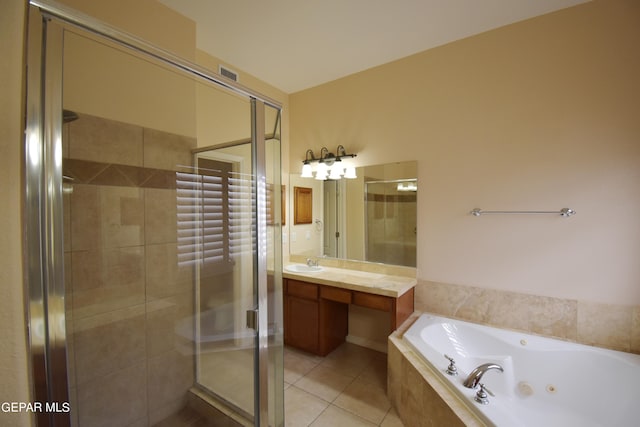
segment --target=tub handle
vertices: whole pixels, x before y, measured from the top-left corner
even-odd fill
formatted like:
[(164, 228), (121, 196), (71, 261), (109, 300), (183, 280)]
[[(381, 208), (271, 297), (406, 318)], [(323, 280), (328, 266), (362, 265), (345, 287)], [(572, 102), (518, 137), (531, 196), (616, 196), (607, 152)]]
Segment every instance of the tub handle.
[(480, 388), (477, 392), (474, 398), (475, 401), (483, 405), (487, 405), (489, 403), (488, 396), (489, 395), (490, 395), (495, 398), (495, 394), (489, 390), (483, 383), (479, 383)]
[(455, 360), (446, 354), (444, 354), (444, 357), (449, 360), (450, 363), (445, 372), (449, 375), (454, 376), (458, 375), (457, 368), (455, 364)]

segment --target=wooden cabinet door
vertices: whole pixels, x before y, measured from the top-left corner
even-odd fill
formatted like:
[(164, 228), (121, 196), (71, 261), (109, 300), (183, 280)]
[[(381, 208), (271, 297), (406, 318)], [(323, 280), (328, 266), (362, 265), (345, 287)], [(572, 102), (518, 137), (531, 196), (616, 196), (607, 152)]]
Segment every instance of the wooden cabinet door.
[(315, 354), (318, 352), (319, 322), (319, 317), (318, 302), (316, 301), (290, 296), (285, 297), (287, 317), (284, 327), (286, 336), (286, 344)]

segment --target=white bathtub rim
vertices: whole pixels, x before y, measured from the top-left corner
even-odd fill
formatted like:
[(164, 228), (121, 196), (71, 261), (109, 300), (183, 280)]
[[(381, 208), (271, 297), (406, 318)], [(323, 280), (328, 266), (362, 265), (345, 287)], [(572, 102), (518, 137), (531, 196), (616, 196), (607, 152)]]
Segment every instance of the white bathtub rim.
[(550, 342), (555, 342), (560, 346), (568, 344), (576, 348), (589, 352), (603, 352), (625, 363), (636, 366), (638, 358), (640, 354), (593, 345), (586, 344), (571, 340), (565, 339), (558, 337), (539, 334), (532, 332), (489, 324), (476, 322), (464, 319), (452, 317), (424, 311), (420, 312), (417, 311), (412, 314), (416, 316), (407, 327), (402, 330), (402, 338), (408, 330), (423, 314), (434, 318), (447, 320), (455, 322), (461, 322), (469, 325), (472, 327), (483, 327), (521, 334), (529, 337), (538, 338)]

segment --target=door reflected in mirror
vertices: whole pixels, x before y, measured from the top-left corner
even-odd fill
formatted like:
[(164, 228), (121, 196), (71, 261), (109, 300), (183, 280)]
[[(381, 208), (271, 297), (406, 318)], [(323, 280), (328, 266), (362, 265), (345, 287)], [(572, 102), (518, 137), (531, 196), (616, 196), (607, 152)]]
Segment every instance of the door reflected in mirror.
[[(290, 253), (295, 255), (337, 258), (416, 267), (417, 203), (417, 162), (410, 161), (363, 167), (357, 168), (357, 179), (348, 179), (319, 181), (300, 177), (299, 173), (291, 176), (291, 187), (302, 186), (313, 188), (312, 224), (292, 225), (290, 231)], [(289, 194), (289, 200), (293, 201), (294, 194)]]

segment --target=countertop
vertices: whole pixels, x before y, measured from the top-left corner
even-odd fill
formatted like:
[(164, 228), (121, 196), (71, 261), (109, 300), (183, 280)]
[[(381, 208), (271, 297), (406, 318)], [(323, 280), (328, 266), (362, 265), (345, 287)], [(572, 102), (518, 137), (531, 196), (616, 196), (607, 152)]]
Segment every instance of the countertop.
[(417, 281), (415, 278), (339, 268), (322, 266), (322, 271), (314, 272), (294, 272), (287, 270), (287, 265), (283, 269), (283, 277), (312, 283), (326, 285), (346, 289), (397, 298), (417, 285)]

